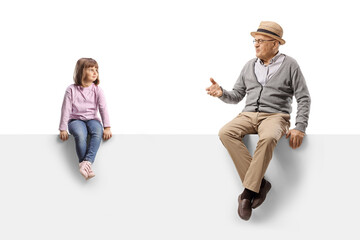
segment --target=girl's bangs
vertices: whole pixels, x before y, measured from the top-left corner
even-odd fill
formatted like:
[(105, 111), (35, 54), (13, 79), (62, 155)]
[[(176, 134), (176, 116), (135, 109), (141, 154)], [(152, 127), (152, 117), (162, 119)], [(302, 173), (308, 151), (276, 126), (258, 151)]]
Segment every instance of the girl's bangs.
[(98, 63), (93, 59), (87, 59), (84, 64), (84, 68), (94, 67), (98, 69)]

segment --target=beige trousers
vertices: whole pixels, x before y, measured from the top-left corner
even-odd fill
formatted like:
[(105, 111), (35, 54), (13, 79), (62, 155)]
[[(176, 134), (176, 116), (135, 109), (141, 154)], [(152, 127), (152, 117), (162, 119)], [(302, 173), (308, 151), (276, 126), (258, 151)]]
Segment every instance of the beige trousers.
[[(223, 144), (228, 151), (232, 159), (239, 174), (244, 187), (258, 193), (260, 188), (261, 183), (272, 156), (275, 147), (279, 139), (288, 131), (290, 124), (290, 115), (281, 113), (269, 113), (247, 112), (241, 113), (234, 119), (225, 125), (219, 132), (219, 136)], [(242, 141), (243, 137), (248, 134), (257, 134), (260, 136), (253, 157), (250, 154), (248, 150)]]

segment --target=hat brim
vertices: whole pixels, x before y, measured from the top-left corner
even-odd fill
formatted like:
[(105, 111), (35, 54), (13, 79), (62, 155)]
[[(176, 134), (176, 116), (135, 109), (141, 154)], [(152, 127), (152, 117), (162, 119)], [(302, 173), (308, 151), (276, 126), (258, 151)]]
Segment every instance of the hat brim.
[(252, 32), (250, 33), (252, 37), (255, 37), (255, 35), (263, 35), (268, 36), (274, 39), (279, 41), (280, 43), (280, 45), (284, 45), (286, 42), (285, 40), (279, 37), (275, 36), (271, 34), (260, 32)]

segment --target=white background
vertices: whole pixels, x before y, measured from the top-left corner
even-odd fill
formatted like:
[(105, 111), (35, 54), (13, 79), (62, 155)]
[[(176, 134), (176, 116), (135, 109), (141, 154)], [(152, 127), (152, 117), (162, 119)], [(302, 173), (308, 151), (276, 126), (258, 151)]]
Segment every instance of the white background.
[[(323, 145), (306, 138), (303, 147), (294, 151), (296, 155), (307, 146), (313, 150), (295, 160), (290, 153), (279, 151), (281, 161), (273, 160), (269, 174), (273, 174), (274, 186), (262, 208), (256, 211), (250, 222), (241, 221), (236, 214), (237, 197), (242, 187), (229, 156), (215, 135), (208, 141), (200, 140), (201, 144), (193, 143), (198, 138), (168, 138), (159, 142), (136, 136), (130, 142), (125, 135), (116, 136), (99, 151), (95, 181), (85, 183), (78, 172), (73, 141), (61, 143), (55, 135), (34, 137), (1, 136), (3, 151), (0, 157), (2, 165), (0, 177), (3, 196), (0, 202), (2, 234), (9, 239), (19, 239), (37, 235), (38, 239), (63, 239), (69, 236), (111, 239), (121, 235), (130, 240), (142, 235), (160, 239), (202, 239), (237, 239), (255, 234), (272, 239), (303, 239), (315, 231), (316, 236), (356, 239), (356, 222), (359, 215), (357, 185), (356, 137), (348, 138), (346, 134), (359, 134), (358, 113), (359, 79), (357, 68), (360, 18), (356, 1), (194, 1), (68, 1), (18, 1), (0, 2), (0, 30), (1, 100), (0, 134), (50, 134), (57, 133), (63, 96), (67, 86), (71, 84), (75, 62), (82, 57), (93, 57), (100, 64), (100, 80), (108, 101), (113, 134), (217, 134), (218, 129), (242, 110), (244, 104), (228, 105), (205, 94), (211, 76), (226, 89), (231, 89), (243, 66), (254, 54), (250, 32), (256, 30), (261, 20), (272, 20), (282, 25), (286, 42), (281, 51), (297, 60), (305, 76), (312, 98), (311, 114), (307, 134), (344, 134), (340, 139), (333, 136)], [(344, 199), (335, 198), (337, 192), (346, 194)]]
[[(113, 133), (146, 134), (216, 134), (220, 128), (242, 110), (244, 104), (228, 105), (207, 95), (205, 90), (210, 84), (209, 77), (213, 78), (226, 89), (231, 89), (245, 63), (255, 56), (250, 32), (256, 30), (262, 20), (277, 21), (284, 29), (284, 38), (287, 42), (280, 50), (298, 61), (305, 77), (312, 97), (311, 113), (307, 134), (360, 134), (360, 125), (355, 123), (358, 110), (358, 89), (360, 85), (357, 70), (359, 52), (358, 43), (360, 39), (358, 27), (360, 19), (355, 1), (248, 1), (197, 1), (193, 0), (171, 1), (44, 1), (39, 0), (29, 1), (2, 1), (0, 9), (1, 35), (0, 53), (2, 114), (0, 120), (0, 134), (38, 134), (57, 133), (63, 97), (66, 87), (72, 83), (72, 76), (76, 61), (82, 57), (92, 57), (99, 62), (101, 84), (108, 102)], [(295, 103), (292, 120), (297, 112)]]

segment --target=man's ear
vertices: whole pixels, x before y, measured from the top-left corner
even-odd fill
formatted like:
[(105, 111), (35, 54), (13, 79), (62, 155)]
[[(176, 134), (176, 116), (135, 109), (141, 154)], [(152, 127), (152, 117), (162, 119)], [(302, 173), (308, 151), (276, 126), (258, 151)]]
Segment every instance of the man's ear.
[(278, 41), (274, 41), (274, 46), (272, 47), (276, 48), (279, 48), (280, 42)]

